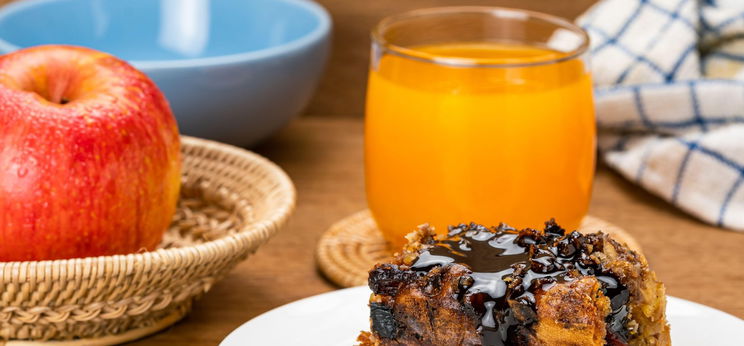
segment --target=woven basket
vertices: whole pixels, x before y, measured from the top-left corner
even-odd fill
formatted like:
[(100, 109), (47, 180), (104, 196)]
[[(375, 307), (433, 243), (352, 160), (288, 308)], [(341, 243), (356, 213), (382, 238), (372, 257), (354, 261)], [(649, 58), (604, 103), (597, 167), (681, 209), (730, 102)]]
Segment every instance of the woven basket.
[(286, 220), (294, 207), (295, 192), (289, 177), (274, 164), (251, 152), (219, 143), (194, 138), (182, 137), (183, 173), (180, 206), (159, 250), (147, 253), (52, 261), (0, 263), (0, 340), (7, 340), (9, 345), (25, 344), (29, 342), (52, 341), (56, 344), (112, 344), (132, 340), (155, 332), (176, 322), (189, 311), (193, 300), (208, 291), (212, 285), (267, 240)]

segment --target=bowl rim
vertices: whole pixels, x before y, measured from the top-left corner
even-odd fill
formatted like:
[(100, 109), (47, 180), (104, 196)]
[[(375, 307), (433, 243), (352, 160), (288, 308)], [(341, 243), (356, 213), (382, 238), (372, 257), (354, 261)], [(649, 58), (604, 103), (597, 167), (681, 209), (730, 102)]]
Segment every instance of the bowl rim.
[[(208, 57), (198, 58), (154, 60), (125, 60), (140, 69), (167, 69), (204, 67), (233, 64), (253, 60), (258, 60), (280, 55), (306, 47), (328, 36), (332, 25), (330, 15), (324, 7), (312, 0), (272, 0), (266, 2), (279, 2), (300, 8), (318, 19), (318, 23), (313, 30), (293, 40), (275, 46), (239, 53)], [(0, 8), (0, 23), (16, 13), (48, 3), (58, 2), (63, 0), (25, 0), (12, 2)], [(19, 46), (8, 41), (0, 36), (0, 51), (7, 53), (28, 47)]]

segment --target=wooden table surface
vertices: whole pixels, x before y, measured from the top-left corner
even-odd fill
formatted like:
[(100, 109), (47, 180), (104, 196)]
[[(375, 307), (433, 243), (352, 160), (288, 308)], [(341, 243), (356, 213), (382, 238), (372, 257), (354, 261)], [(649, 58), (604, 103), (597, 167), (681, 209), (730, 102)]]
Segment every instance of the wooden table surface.
[[(301, 298), (337, 289), (318, 273), (314, 260), (314, 247), (319, 237), (333, 222), (365, 207), (363, 173), (363, 124), (361, 119), (349, 118), (305, 117), (295, 121), (277, 136), (256, 150), (284, 168), (296, 184), (298, 195), (297, 209), (288, 225), (254, 255), (240, 265), (196, 304), (190, 315), (170, 329), (136, 343), (140, 345), (215, 345), (240, 324), (266, 311)], [(666, 285), (668, 294), (702, 303), (744, 318), (744, 299), (740, 299), (744, 288), (744, 234), (719, 229), (701, 223), (604, 168), (599, 168), (596, 177), (590, 213), (622, 227), (639, 240), (652, 267)]]

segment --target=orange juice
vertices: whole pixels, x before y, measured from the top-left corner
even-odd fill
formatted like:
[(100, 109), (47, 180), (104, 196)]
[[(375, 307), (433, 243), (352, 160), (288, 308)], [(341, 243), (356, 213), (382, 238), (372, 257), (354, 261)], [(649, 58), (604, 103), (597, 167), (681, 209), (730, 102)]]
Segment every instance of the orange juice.
[(581, 58), (561, 61), (562, 53), (538, 47), (490, 43), (460, 43), (414, 47), (412, 53), (420, 59), (389, 54), (381, 57), (370, 73), (367, 98), (365, 140), (366, 188), (369, 207), (380, 229), (397, 248), (403, 241), (403, 236), (422, 223), (431, 223), (441, 234), (448, 225), (471, 222), (493, 225), (504, 222), (518, 228), (527, 227), (540, 228), (551, 216), (568, 229), (576, 228), (587, 211), (595, 163), (595, 124), (590, 76)]

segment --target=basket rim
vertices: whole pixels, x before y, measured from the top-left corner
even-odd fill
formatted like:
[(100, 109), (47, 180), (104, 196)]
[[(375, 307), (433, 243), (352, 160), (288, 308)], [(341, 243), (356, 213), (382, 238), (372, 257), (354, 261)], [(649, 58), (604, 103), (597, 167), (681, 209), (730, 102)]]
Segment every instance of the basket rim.
[(264, 157), (249, 150), (216, 141), (183, 135), (181, 135), (181, 144), (185, 145), (206, 147), (208, 149), (216, 149), (232, 155), (241, 156), (263, 167), (276, 179), (280, 196), (281, 205), (277, 207), (265, 218), (249, 224), (236, 233), (217, 239), (194, 245), (174, 248), (160, 249), (138, 253), (51, 260), (0, 262), (0, 281), (7, 277), (7, 275), (21, 268), (32, 266), (40, 270), (49, 269), (62, 266), (93, 266), (103, 264), (111, 261), (124, 262), (148, 262), (154, 265), (167, 261), (171, 262), (173, 257), (192, 256), (196, 254), (205, 254), (215, 250), (239, 247), (253, 235), (258, 234), (257, 246), (266, 242), (275, 232), (277, 228), (284, 224), (294, 209), (296, 202), (296, 190), (289, 176), (275, 163)]

